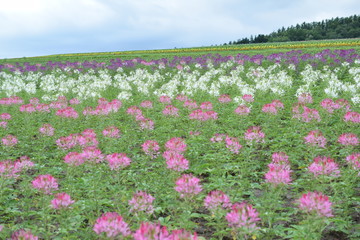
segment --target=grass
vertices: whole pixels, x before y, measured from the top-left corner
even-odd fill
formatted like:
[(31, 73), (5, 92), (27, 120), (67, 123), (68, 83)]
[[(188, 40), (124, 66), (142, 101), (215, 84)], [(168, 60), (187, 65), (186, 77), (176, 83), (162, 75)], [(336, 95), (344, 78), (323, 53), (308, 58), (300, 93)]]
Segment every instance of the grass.
[(4, 59), (0, 59), (0, 64), (17, 62), (22, 63), (26, 62), (33, 63), (45, 63), (49, 61), (56, 61), (63, 62), (68, 61), (72, 62), (81, 61), (87, 61), (108, 62), (112, 59), (118, 58), (126, 60), (130, 59), (139, 58), (147, 60), (151, 60), (165, 58), (172, 58), (175, 56), (190, 56), (195, 57), (208, 54), (218, 54), (226, 56), (241, 54), (253, 55), (260, 54), (266, 55), (293, 50), (301, 50), (305, 53), (312, 53), (319, 52), (324, 49), (360, 49), (360, 39), (341, 39), (339, 40), (325, 40), (296, 42), (272, 43), (236, 45), (205, 47), (170, 49), (148, 50), (124, 51), (90, 53), (81, 53), (59, 54), (44, 56)]

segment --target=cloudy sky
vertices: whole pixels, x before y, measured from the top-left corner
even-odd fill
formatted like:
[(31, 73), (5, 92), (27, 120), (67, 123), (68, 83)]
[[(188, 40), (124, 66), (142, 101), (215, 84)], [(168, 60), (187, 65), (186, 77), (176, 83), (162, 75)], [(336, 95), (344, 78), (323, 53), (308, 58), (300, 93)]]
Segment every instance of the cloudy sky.
[(287, 27), (298, 23), (318, 21), (335, 17), (345, 17), (360, 13), (360, 7), (359, 0), (0, 0), (0, 58), (26, 57), (65, 53), (98, 52), (113, 51), (158, 49), (205, 46), (216, 45), (257, 34), (268, 34), (283, 26)]

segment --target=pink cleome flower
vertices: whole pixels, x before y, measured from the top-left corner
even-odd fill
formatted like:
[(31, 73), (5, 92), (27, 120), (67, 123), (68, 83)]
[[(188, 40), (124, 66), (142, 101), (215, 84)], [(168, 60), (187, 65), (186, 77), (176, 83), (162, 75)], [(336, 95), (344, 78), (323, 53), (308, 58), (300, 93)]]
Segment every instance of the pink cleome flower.
[(356, 112), (347, 112), (344, 116), (344, 120), (345, 122), (360, 123), (360, 113)]
[(148, 222), (143, 222), (133, 235), (134, 240), (145, 240), (149, 239), (160, 240), (170, 240), (169, 235), (169, 234), (166, 227), (159, 224), (152, 223)]
[(204, 202), (204, 206), (212, 212), (214, 212), (218, 209), (226, 209), (231, 208), (231, 204), (232, 205), (229, 197), (223, 192), (219, 190), (216, 190), (209, 192), (209, 194), (205, 197)]
[(114, 138), (119, 138), (120, 136), (120, 130), (115, 126), (108, 126), (110, 127), (106, 127), (102, 132), (102, 133), (105, 137)]
[(71, 107), (67, 107), (65, 108), (64, 108), (57, 110), (56, 115), (64, 118), (74, 118), (72, 119), (78, 118), (79, 115), (78, 114), (75, 110), (75, 109)]
[(77, 105), (81, 103), (79, 99), (75, 98), (69, 100), (70, 105)]
[(53, 128), (51, 124), (43, 124), (39, 129), (39, 131), (42, 135), (47, 136), (53, 136), (54, 134), (55, 129)]
[(231, 97), (229, 95), (225, 94), (222, 95), (221, 94), (218, 98), (218, 101), (221, 103), (228, 103), (232, 101)]
[(239, 144), (241, 143), (239, 143), (237, 138), (233, 138), (233, 137), (226, 136), (225, 141), (226, 145), (226, 149), (227, 148), (232, 152), (236, 154), (239, 154), (239, 151), (242, 147), (243, 146)]
[(277, 115), (278, 111), (278, 108), (272, 103), (268, 103), (270, 104), (266, 104), (262, 107), (262, 111), (265, 113), (269, 113), (275, 115)]
[(52, 176), (48, 174), (46, 175), (40, 175), (35, 178), (32, 182), (33, 187), (41, 191), (45, 194), (50, 195), (53, 190), (57, 190), (58, 188), (58, 184), (55, 178)]
[(26, 105), (21, 105), (19, 109), (21, 111), (19, 112), (24, 112), (31, 113), (36, 111), (35, 106), (32, 104), (24, 104)]
[(169, 116), (179, 116), (179, 112), (178, 114), (179, 109), (172, 105), (167, 105), (162, 112), (164, 114), (162, 115)]
[(89, 146), (84, 148), (82, 153), (81, 154), (81, 155), (85, 161), (92, 163), (99, 163), (103, 161), (105, 157), (102, 153), (100, 149), (99, 149), (95, 146)]
[(311, 94), (309, 93), (303, 93), (299, 95), (298, 98), (298, 102), (302, 104), (313, 103), (313, 99)]
[(209, 140), (214, 143), (219, 142), (221, 142), (225, 141), (225, 140), (228, 136), (229, 135), (218, 133), (217, 133)]
[(337, 163), (332, 159), (328, 157), (324, 157), (320, 156), (315, 158), (313, 163), (308, 167), (309, 172), (313, 173), (316, 178), (319, 175), (326, 175), (336, 177), (340, 176), (340, 171)]
[(84, 163), (85, 161), (83, 154), (76, 152), (69, 152), (64, 158), (64, 162), (72, 166), (78, 166)]
[(198, 194), (202, 191), (202, 186), (199, 184), (200, 180), (192, 175), (193, 174), (183, 174), (178, 180), (177, 178), (175, 190), (180, 193), (180, 197), (183, 198), (189, 198), (193, 197)]
[(346, 161), (355, 169), (360, 169), (360, 153), (354, 153), (346, 157)]
[(0, 120), (10, 120), (12, 118), (10, 114), (8, 113), (3, 113), (1, 114), (0, 115)]
[(146, 100), (142, 102), (141, 102), (140, 106), (144, 108), (153, 108), (153, 103), (151, 101), (147, 100)]
[(122, 216), (115, 212), (106, 212), (108, 213), (104, 213), (101, 217), (97, 219), (95, 224), (94, 225), (93, 230), (99, 235), (102, 233), (106, 233), (107, 238), (114, 238), (121, 234), (123, 236), (129, 236), (131, 233), (127, 223), (124, 221)]
[(260, 126), (252, 126), (244, 133), (244, 137), (246, 141), (251, 144), (251, 143), (255, 142), (256, 143), (264, 143), (265, 133), (262, 132)]
[(154, 128), (154, 121), (150, 119), (146, 118), (139, 120), (138, 123), (140, 127), (143, 131), (145, 129), (149, 130), (153, 130)]
[(283, 165), (279, 164), (269, 164), (269, 171), (265, 174), (265, 178), (266, 182), (273, 184), (275, 186), (282, 184), (286, 184), (284, 185), (290, 184), (292, 180), (290, 176), (291, 173), (290, 166), (286, 164)]
[(40, 239), (37, 237), (39, 236), (33, 235), (31, 231), (23, 230), (25, 229), (21, 229), (16, 231), (11, 235), (11, 240), (36, 240)]
[(226, 215), (226, 219), (228, 222), (230, 227), (235, 228), (235, 229), (240, 228), (244, 229), (248, 232), (252, 232), (259, 228), (257, 227), (256, 226), (256, 222), (260, 221), (259, 215), (256, 209), (252, 207), (252, 205), (245, 202), (241, 202), (243, 203), (236, 203), (232, 205), (232, 210)]
[(213, 106), (211, 102), (207, 101), (208, 102), (204, 102), (200, 104), (200, 108), (204, 110), (212, 110), (213, 108)]
[(198, 106), (196, 102), (196, 101), (189, 99), (185, 101), (183, 105), (185, 107), (189, 109), (194, 109), (198, 108)]
[(311, 146), (315, 146), (323, 148), (325, 148), (325, 146), (327, 142), (326, 138), (323, 135), (321, 131), (317, 130), (312, 130), (314, 131), (310, 131), (308, 135), (305, 138), (304, 136), (305, 143), (311, 145)]
[(169, 104), (171, 104), (171, 98), (168, 96), (160, 96), (159, 98), (159, 102)]
[(153, 159), (157, 157), (160, 153), (159, 154), (160, 147), (157, 141), (151, 140), (147, 140), (142, 144), (142, 148), (146, 155), (150, 156)]
[(114, 153), (106, 156), (106, 160), (107, 160), (111, 170), (116, 170), (124, 168), (127, 166), (129, 166), (131, 162), (131, 159), (127, 157), (125, 153)]
[(168, 141), (165, 144), (165, 148), (168, 150), (176, 152), (181, 153), (185, 151), (186, 151), (187, 146), (185, 142), (182, 138), (177, 137), (173, 137), (175, 138), (172, 138)]
[(286, 164), (290, 164), (289, 163), (288, 157), (289, 158), (287, 154), (283, 152), (276, 152), (272, 154), (272, 162), (278, 164), (282, 164), (282, 165)]
[(178, 230), (173, 230), (171, 236), (170, 234), (169, 240), (197, 240), (197, 234), (195, 231), (193, 235), (192, 233), (187, 231), (184, 229), (176, 229)]
[(249, 115), (250, 113), (250, 108), (245, 105), (239, 105), (234, 111), (236, 114), (241, 115)]
[(55, 197), (51, 202), (52, 207), (55, 209), (67, 208), (69, 206), (75, 202), (76, 201), (71, 200), (71, 199), (70, 195), (69, 195), (64, 192), (63, 193), (59, 193), (55, 195)]
[(189, 163), (187, 159), (181, 154), (177, 152), (171, 151), (165, 151), (163, 155), (166, 160), (167, 168), (172, 170), (180, 172), (185, 170), (189, 169)]
[(130, 212), (137, 214), (140, 212), (144, 212), (147, 214), (152, 214), (154, 211), (153, 202), (155, 199), (153, 196), (143, 191), (139, 191), (134, 194), (132, 199), (128, 202), (130, 206)]
[(242, 99), (247, 102), (254, 102), (254, 97), (253, 96), (249, 94), (246, 94), (242, 96)]
[(0, 105), (8, 105), (23, 104), (24, 100), (17, 96), (11, 96), (8, 98), (1, 98), (0, 101)]
[(338, 139), (338, 142), (343, 145), (350, 146), (348, 145), (355, 146), (359, 145), (359, 140), (356, 134), (352, 133), (345, 133), (341, 135), (340, 135)]
[(327, 196), (321, 193), (317, 192), (309, 192), (305, 194), (303, 194), (301, 198), (297, 200), (300, 209), (308, 213), (311, 213), (317, 215), (321, 217), (333, 217), (331, 208), (332, 204)]
[(136, 115), (142, 114), (142, 110), (138, 107), (136, 106), (132, 106), (128, 108), (126, 112), (128, 114), (134, 116), (138, 116)]
[(50, 111), (50, 106), (47, 104), (37, 104), (35, 108), (37, 112), (45, 112), (49, 113)]
[(189, 119), (193, 119), (201, 121), (214, 120), (218, 119), (218, 115), (217, 112), (213, 111), (203, 111), (202, 109), (198, 109), (193, 111), (189, 115)]
[(15, 178), (19, 177), (19, 174), (17, 174), (21, 171), (21, 167), (17, 164), (11, 160), (2, 160), (4, 161), (0, 161), (0, 177), (9, 178)]
[(176, 96), (176, 100), (181, 101), (179, 102), (184, 102), (188, 100), (188, 97), (186, 95), (180, 94)]
[(8, 135), (3, 138), (2, 139), (2, 144), (5, 146), (13, 147), (13, 146), (17, 145), (18, 141), (17, 137), (12, 135)]
[(0, 121), (0, 127), (4, 128), (5, 130), (7, 127), (8, 122), (6, 121)]

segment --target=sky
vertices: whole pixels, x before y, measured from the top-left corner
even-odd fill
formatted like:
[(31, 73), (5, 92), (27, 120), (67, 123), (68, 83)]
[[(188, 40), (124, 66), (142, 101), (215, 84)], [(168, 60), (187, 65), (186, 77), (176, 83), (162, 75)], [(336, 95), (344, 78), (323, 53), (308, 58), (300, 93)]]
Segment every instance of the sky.
[(298, 23), (319, 21), (339, 17), (346, 17), (360, 13), (360, 7), (359, 0), (0, 0), (0, 59), (7, 58), (40, 56), (67, 53), (106, 52), (136, 50), (165, 49), (218, 45), (253, 35), (262, 34), (268, 34), (282, 27), (288, 27)]

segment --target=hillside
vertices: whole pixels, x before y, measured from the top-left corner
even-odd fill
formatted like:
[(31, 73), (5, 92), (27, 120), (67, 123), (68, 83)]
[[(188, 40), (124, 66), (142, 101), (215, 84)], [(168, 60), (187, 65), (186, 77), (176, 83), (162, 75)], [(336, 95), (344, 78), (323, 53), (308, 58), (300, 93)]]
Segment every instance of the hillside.
[[(257, 43), (276, 42), (299, 41), (316, 40), (335, 39), (356, 38), (360, 37), (360, 16), (354, 15), (349, 17), (338, 17), (318, 22), (296, 24), (295, 26), (286, 27), (288, 28), (283, 27), (267, 35), (263, 34), (259, 34), (256, 36), (250, 36), (250, 38), (245, 37), (236, 41), (230, 41), (229, 45), (240, 44)], [(227, 45), (226, 43), (223, 45)]]

